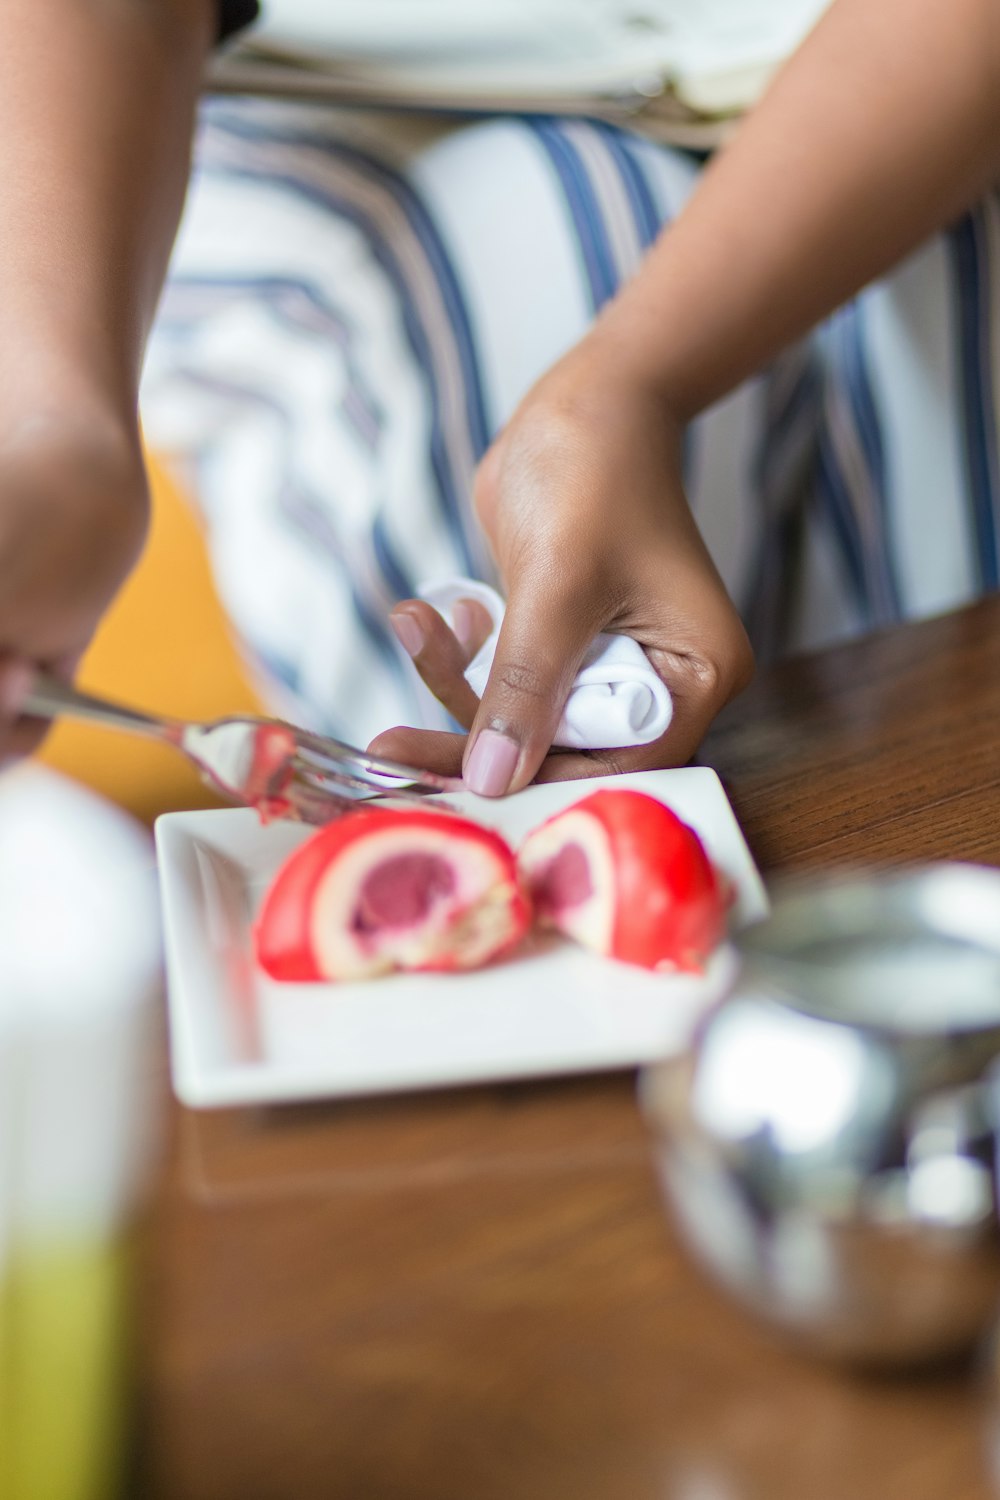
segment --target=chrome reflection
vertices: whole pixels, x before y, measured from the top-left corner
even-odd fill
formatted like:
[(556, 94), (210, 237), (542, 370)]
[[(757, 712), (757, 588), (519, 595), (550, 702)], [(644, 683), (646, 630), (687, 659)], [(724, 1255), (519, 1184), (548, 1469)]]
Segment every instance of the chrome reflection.
[(688, 1054), (647, 1069), (641, 1080), (641, 1101), (655, 1136), (660, 1174), (671, 1210), (697, 1257), (742, 1304), (819, 1353), (862, 1363), (919, 1363), (970, 1348), (992, 1324), (1000, 1296), (1000, 1247), (996, 1189), (998, 1091), (993, 1072), (1000, 1049), (1000, 871), (940, 864), (920, 870), (801, 882), (776, 891), (771, 917), (748, 933), (742, 945), (742, 968), (731, 994), (705, 1019)]

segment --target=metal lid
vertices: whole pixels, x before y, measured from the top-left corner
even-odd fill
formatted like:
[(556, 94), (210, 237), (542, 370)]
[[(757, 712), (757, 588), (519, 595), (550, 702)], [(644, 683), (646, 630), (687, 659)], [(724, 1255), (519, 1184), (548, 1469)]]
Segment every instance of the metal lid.
[(1000, 1027), (1000, 870), (955, 862), (904, 869), (803, 877), (773, 886), (771, 915), (742, 934), (739, 943), (747, 985), (759, 981), (796, 1008), (831, 1021), (907, 1034), (978, 1031)]

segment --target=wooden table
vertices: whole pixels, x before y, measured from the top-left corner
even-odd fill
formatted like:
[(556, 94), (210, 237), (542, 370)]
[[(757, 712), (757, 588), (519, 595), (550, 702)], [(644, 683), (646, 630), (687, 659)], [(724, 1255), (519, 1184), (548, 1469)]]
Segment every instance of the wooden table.
[[(972, 1370), (907, 1380), (863, 1380), (814, 1364), (778, 1345), (723, 1300), (687, 1262), (664, 1216), (629, 1073), (306, 1109), (175, 1115), (173, 1162), (158, 1197), (144, 1264), (143, 1494), (163, 1500), (627, 1500), (975, 1500), (990, 1495), (981, 1378)], [(721, 772), (751, 847), (766, 873), (853, 861), (950, 857), (1000, 864), (1000, 599), (966, 611), (790, 663), (763, 675), (714, 729), (704, 758)]]

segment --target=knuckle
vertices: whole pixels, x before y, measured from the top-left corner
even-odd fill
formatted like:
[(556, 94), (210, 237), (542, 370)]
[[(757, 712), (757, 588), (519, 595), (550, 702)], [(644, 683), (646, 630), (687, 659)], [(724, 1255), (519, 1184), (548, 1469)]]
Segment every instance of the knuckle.
[(710, 707), (720, 707), (744, 689), (753, 677), (755, 670), (754, 654), (746, 633), (740, 626), (710, 651), (691, 651), (674, 654), (671, 665), (671, 674), (679, 689), (691, 700)]
[(688, 662), (691, 679), (699, 697), (706, 699), (713, 699), (718, 696), (723, 673), (718, 662), (708, 657), (691, 657)]
[(604, 749), (593, 757), (594, 768), (590, 775), (609, 775), (618, 776), (635, 769), (621, 751)]
[(747, 635), (741, 624), (737, 624), (726, 640), (717, 658), (708, 664), (711, 668), (711, 677), (706, 682), (706, 696), (712, 701), (727, 702), (747, 686), (754, 674), (755, 668), (754, 653)]
[(552, 698), (552, 692), (545, 680), (538, 670), (530, 664), (518, 661), (503, 663), (497, 674), (497, 684), (508, 693), (537, 701), (546, 701)]
[(722, 673), (719, 665), (712, 657), (705, 654), (689, 652), (672, 652), (665, 655), (666, 675), (674, 692), (690, 700), (698, 702), (708, 702), (718, 697)]

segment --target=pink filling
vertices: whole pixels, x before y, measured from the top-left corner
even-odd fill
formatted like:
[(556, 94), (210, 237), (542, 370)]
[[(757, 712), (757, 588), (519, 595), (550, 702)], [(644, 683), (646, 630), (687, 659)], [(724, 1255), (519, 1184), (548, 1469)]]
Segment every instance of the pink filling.
[(532, 890), (537, 908), (543, 914), (554, 914), (585, 901), (593, 892), (588, 859), (581, 845), (577, 843), (566, 843), (549, 863), (535, 879)]
[(379, 864), (367, 877), (361, 887), (352, 925), (356, 932), (367, 932), (384, 927), (411, 926), (426, 917), (436, 899), (451, 894), (455, 887), (454, 872), (442, 857), (414, 851), (393, 857)]

